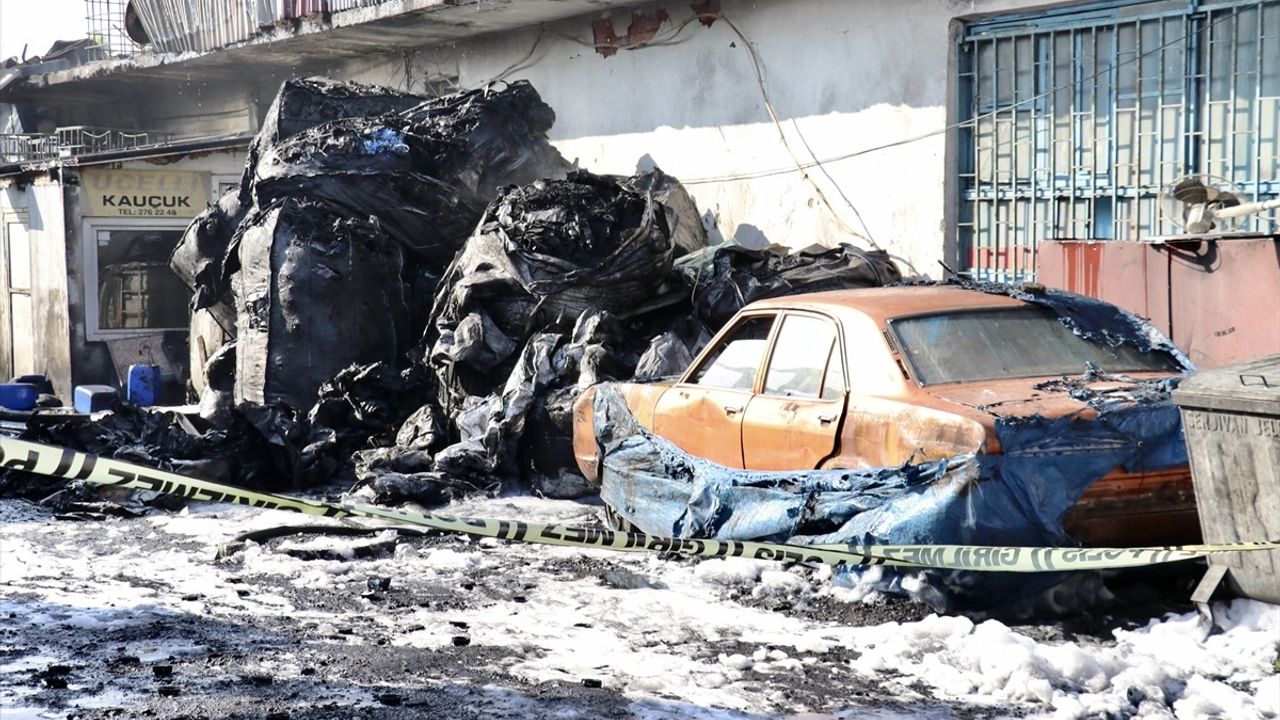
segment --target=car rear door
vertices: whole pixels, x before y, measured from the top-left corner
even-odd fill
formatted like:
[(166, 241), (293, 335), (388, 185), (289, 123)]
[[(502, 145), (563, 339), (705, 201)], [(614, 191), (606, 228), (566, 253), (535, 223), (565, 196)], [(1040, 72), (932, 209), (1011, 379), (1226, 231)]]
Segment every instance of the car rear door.
[(782, 317), (767, 363), (760, 394), (754, 395), (747, 407), (742, 424), (744, 468), (760, 470), (794, 470), (815, 468), (835, 451), (846, 397), (846, 380), (839, 326), (832, 319), (813, 313), (788, 312)]
[(687, 452), (733, 468), (743, 468), (741, 428), (744, 414), (752, 398), (769, 344), (776, 314), (771, 312), (747, 315), (739, 319), (728, 332), (718, 337), (679, 383), (664, 393), (654, 407), (654, 431)]

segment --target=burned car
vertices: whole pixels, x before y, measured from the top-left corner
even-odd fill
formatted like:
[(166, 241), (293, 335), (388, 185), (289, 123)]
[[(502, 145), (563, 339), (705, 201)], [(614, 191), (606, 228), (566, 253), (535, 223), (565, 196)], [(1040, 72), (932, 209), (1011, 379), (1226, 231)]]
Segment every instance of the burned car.
[[(1190, 366), (1171, 345), (1147, 341), (1148, 325), (1112, 305), (1063, 293), (993, 292), (953, 284), (848, 290), (782, 297), (753, 303), (737, 313), (679, 378), (616, 386), (639, 425), (685, 452), (732, 469), (767, 471), (902, 467), (963, 455), (997, 459), (1020, 431), (1018, 463), (1028, 505), (1056, 491), (1054, 486), (1072, 473), (1095, 473), (1078, 499), (1071, 497), (1062, 524), (1070, 537), (1088, 546), (1164, 545), (1197, 540), (1199, 532), (1192, 486), (1175, 410), (1167, 402), (1168, 389)], [(598, 481), (601, 461), (590, 393), (575, 405), (574, 450), (579, 467), (588, 478)], [(1160, 459), (1112, 461), (1105, 458), (1121, 441), (1149, 449), (1161, 445)], [(1146, 435), (1130, 442), (1129, 428), (1137, 424)], [(1101, 327), (1101, 318), (1129, 324), (1123, 328)], [(1109, 409), (1123, 405), (1127, 411), (1110, 416)], [(1072, 432), (1088, 442), (1072, 442)]]

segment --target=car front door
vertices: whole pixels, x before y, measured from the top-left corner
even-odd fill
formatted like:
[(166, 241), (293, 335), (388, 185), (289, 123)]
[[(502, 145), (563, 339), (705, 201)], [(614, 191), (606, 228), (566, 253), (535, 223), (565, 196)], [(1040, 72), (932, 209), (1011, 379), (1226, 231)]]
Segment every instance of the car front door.
[(836, 323), (829, 318), (809, 313), (789, 312), (783, 316), (767, 365), (761, 392), (750, 400), (743, 419), (742, 437), (745, 468), (756, 470), (794, 470), (815, 468), (834, 453), (844, 410), (847, 386), (840, 337)]
[(707, 349), (681, 381), (664, 393), (655, 406), (653, 423), (654, 431), (689, 453), (729, 467), (743, 468), (742, 421), (757, 384), (757, 377), (766, 354), (775, 320), (775, 313), (745, 315)]

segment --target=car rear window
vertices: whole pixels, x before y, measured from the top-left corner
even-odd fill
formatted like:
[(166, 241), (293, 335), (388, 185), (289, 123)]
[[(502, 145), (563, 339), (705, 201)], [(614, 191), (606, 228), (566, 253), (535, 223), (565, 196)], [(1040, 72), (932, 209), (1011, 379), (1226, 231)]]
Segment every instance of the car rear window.
[(1178, 372), (1182, 369), (1175, 359), (1164, 351), (1143, 352), (1131, 346), (1112, 347), (1081, 338), (1066, 327), (1052, 311), (1040, 307), (1023, 307), (960, 311), (895, 319), (890, 323), (917, 381), (924, 385), (966, 382), (995, 379), (1070, 375), (1081, 374), (1091, 365), (1110, 373), (1153, 371)]

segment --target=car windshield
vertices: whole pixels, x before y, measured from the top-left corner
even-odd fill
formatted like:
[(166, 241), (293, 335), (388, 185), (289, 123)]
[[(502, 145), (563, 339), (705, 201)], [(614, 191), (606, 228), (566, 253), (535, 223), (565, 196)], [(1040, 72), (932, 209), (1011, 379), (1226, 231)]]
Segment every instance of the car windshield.
[(1081, 338), (1066, 327), (1051, 310), (1035, 306), (960, 311), (896, 319), (891, 324), (917, 380), (924, 385), (967, 382), (993, 379), (1056, 376), (1081, 374), (1091, 365), (1110, 373), (1153, 371), (1179, 372), (1182, 368), (1169, 353), (1157, 350), (1143, 352), (1131, 346), (1112, 347)]

